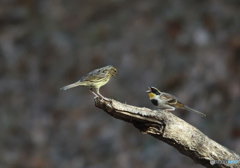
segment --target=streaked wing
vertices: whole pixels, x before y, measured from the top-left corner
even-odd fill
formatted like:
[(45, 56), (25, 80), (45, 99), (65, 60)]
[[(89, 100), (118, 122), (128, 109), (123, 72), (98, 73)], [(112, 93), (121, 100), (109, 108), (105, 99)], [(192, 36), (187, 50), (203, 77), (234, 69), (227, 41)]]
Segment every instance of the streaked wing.
[(167, 93), (161, 92), (160, 96), (161, 100), (165, 102), (169, 102), (170, 100), (170, 102), (176, 100), (175, 96), (172, 95)]
[(161, 100), (166, 103), (174, 107), (181, 108), (185, 107), (184, 106), (184, 104), (179, 101), (176, 97), (170, 94), (162, 92), (162, 94), (160, 96)]
[(95, 72), (91, 72), (87, 74), (80, 79), (80, 82), (87, 81), (91, 81), (89, 82), (93, 81), (97, 81), (96, 82), (104, 78), (105, 78), (106, 74), (107, 73)]

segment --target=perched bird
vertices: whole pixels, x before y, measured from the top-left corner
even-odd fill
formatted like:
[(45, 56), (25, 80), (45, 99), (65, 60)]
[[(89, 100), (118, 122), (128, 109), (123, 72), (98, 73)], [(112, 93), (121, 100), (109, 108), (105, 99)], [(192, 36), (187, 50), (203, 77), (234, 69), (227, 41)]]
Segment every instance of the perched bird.
[(168, 111), (174, 111), (176, 109), (184, 109), (191, 112), (194, 112), (202, 116), (202, 117), (206, 116), (205, 114), (191, 108), (181, 102), (174, 96), (170, 94), (162, 92), (160, 92), (157, 88), (153, 87), (149, 87), (147, 91), (145, 92), (147, 92), (152, 103), (157, 107), (161, 109), (166, 109)]
[[(61, 90), (66, 90), (75, 87), (80, 86), (84, 87), (88, 87), (90, 90), (95, 96), (95, 98), (100, 96), (102, 98), (106, 100), (109, 100), (100, 94), (99, 89), (109, 81), (112, 76), (115, 77), (116, 73), (117, 73), (117, 69), (110, 65), (104, 67), (97, 69), (96, 69), (90, 72), (84, 76), (78, 81), (72, 84), (62, 87)], [(96, 94), (93, 90), (94, 87), (96, 90)]]

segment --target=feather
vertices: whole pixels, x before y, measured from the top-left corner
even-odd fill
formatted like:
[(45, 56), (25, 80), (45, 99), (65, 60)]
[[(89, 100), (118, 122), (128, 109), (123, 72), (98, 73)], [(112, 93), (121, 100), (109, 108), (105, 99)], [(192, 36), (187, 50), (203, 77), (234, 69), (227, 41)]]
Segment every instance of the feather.
[(207, 116), (203, 113), (198, 111), (191, 108), (186, 105), (184, 105), (184, 109), (185, 109), (191, 112), (194, 112), (202, 116), (203, 117)]

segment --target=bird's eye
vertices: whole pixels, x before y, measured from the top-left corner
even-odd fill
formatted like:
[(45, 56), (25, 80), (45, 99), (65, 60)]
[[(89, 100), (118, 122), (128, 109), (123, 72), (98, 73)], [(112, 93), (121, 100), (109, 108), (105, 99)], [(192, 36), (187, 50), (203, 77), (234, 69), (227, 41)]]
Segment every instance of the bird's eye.
[(158, 89), (151, 87), (151, 91), (157, 95), (159, 95), (160, 94)]

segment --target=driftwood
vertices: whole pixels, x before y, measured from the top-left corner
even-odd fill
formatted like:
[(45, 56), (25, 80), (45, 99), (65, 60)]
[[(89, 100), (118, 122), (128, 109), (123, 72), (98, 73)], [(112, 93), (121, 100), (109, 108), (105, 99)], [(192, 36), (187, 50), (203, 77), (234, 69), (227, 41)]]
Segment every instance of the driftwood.
[[(229, 149), (219, 144), (211, 139), (196, 128), (171, 113), (167, 112), (163, 110), (151, 110), (147, 108), (142, 108), (124, 104), (114, 100), (107, 101), (98, 97), (99, 98), (95, 98), (95, 106), (103, 110), (115, 118), (123, 120), (132, 124), (143, 133), (148, 134), (158, 139), (163, 141), (177, 149), (181, 153), (193, 159), (197, 163), (202, 165), (206, 167), (240, 167), (240, 155)], [(236, 161), (231, 164), (227, 161)]]

